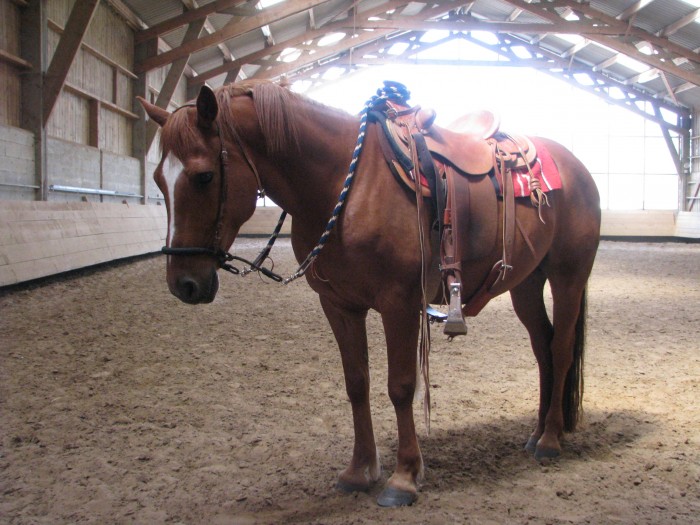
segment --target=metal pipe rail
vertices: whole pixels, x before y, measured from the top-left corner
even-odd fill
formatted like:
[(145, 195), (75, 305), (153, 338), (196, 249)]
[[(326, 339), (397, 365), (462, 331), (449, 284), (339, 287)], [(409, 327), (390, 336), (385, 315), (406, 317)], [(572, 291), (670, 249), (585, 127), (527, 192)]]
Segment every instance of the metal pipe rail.
[(71, 186), (53, 185), (48, 186), (50, 191), (67, 193), (71, 193), (95, 195), (134, 198), (143, 198), (143, 195), (132, 193), (109, 190), (90, 188), (75, 187)]

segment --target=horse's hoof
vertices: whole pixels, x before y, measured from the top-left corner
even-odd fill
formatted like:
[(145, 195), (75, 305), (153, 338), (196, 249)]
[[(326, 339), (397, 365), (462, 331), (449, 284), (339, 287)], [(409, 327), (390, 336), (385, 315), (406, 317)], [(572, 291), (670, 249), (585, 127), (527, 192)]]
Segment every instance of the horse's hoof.
[(561, 452), (560, 450), (552, 448), (537, 447), (534, 453), (534, 457), (536, 461), (544, 461), (556, 459), (560, 456)]
[(524, 450), (530, 454), (534, 455), (536, 453), (537, 443), (538, 439), (534, 438), (535, 437), (530, 437), (527, 442), (524, 448)]
[(336, 487), (337, 490), (346, 494), (350, 494), (354, 492), (367, 492), (369, 489), (369, 485), (367, 484), (354, 483), (340, 479), (337, 480)]
[(410, 506), (418, 499), (418, 494), (388, 486), (381, 492), (377, 498), (378, 505), (384, 507), (393, 507)]

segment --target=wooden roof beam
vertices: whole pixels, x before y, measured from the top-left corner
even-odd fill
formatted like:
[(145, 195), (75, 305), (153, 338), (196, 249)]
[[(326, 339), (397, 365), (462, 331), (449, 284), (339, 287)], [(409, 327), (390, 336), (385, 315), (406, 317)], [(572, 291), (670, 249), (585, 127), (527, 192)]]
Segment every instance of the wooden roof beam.
[[(172, 63), (158, 95), (155, 105), (162, 108), (167, 109), (178, 84), (186, 68), (190, 56), (179, 59)], [(190, 23), (182, 42), (193, 40), (198, 38), (205, 24), (205, 19), (199, 19)], [(149, 150), (157, 132), (158, 128), (156, 122), (149, 121), (146, 133), (146, 151)]]
[[(342, 30), (348, 23), (344, 20), (321, 26), (321, 27), (315, 30), (308, 31), (279, 43), (269, 48), (264, 48), (243, 57), (240, 57), (233, 61), (229, 62), (205, 72), (200, 72), (199, 76), (190, 80), (190, 84), (200, 84), (212, 78), (225, 73), (231, 70), (273, 54), (281, 52), (286, 48), (291, 47), (298, 47), (304, 42), (317, 39), (331, 32), (338, 30)], [(406, 5), (406, 0), (391, 0), (387, 3), (361, 13), (362, 17), (366, 18), (377, 15), (384, 12), (389, 9), (396, 8)], [(331, 20), (337, 16), (331, 16)]]
[[(361, 32), (351, 39), (345, 38), (334, 46), (320, 47), (317, 46), (314, 54), (304, 54), (293, 62), (279, 66), (270, 70), (263, 71), (257, 71), (254, 77), (258, 78), (273, 79), (304, 67), (310, 64), (317, 63), (345, 51), (349, 51), (362, 45), (395, 33), (396, 29), (379, 29), (372, 32)], [(448, 4), (438, 4), (433, 7), (425, 9), (413, 17), (408, 17), (403, 21), (407, 23), (438, 17), (455, 7)], [(342, 21), (347, 26), (348, 21)], [(363, 27), (358, 24), (358, 28)]]
[[(618, 29), (601, 26), (594, 26), (590, 24), (577, 22), (535, 23), (494, 22), (476, 21), (428, 20), (421, 20), (397, 18), (389, 20), (369, 21), (356, 22), (355, 28), (363, 29), (422, 30), (420, 31), (439, 30), (462, 31), (483, 31), (497, 33), (526, 34), (538, 34), (561, 33), (579, 34), (583, 36), (590, 35), (608, 35), (617, 36), (621, 34)], [(346, 21), (346, 27), (351, 27), (351, 21)]]
[(532, 13), (536, 15), (546, 17), (548, 12), (550, 14), (554, 13), (544, 9), (550, 6), (565, 7), (569, 7), (573, 10), (581, 13), (591, 18), (617, 28), (623, 33), (627, 32), (629, 36), (633, 36), (642, 40), (645, 40), (654, 46), (687, 58), (693, 62), (700, 63), (700, 55), (697, 50), (688, 49), (665, 38), (646, 31), (638, 27), (630, 26), (625, 22), (617, 19), (590, 7), (590, 4), (581, 4), (573, 0), (555, 0), (554, 2), (543, 4), (530, 4), (522, 0), (501, 0), (513, 5), (520, 6)]
[[(589, 33), (588, 36), (592, 41), (634, 58), (650, 66), (674, 75), (686, 81), (700, 85), (700, 75), (677, 66), (671, 61), (664, 61), (654, 56), (644, 54), (639, 52), (635, 46), (607, 36)], [(524, 9), (553, 23), (561, 19), (557, 13), (542, 8), (550, 4), (531, 4), (523, 0), (503, 0), (510, 4)], [(653, 45), (668, 49), (670, 42), (666, 39), (661, 39), (650, 33), (636, 28), (630, 27), (630, 34), (634, 34), (648, 41)], [(625, 29), (629, 28), (626, 24), (592, 9), (602, 21), (612, 25), (621, 24)], [(684, 50), (682, 56), (697, 61), (700, 57), (696, 54), (681, 46), (673, 46)], [(568, 0), (559, 4), (571, 4), (572, 10), (576, 7), (588, 11), (592, 10), (585, 5)]]
[[(225, 60), (233, 60), (233, 58), (230, 49), (223, 43), (216, 45), (221, 52)], [(194, 10), (200, 7), (197, 2), (197, 0), (181, 0), (182, 2), (189, 11)], [(209, 34), (215, 33), (217, 31), (206, 16), (204, 19), (204, 30)]]
[[(160, 67), (189, 54), (208, 48), (235, 37), (260, 28), (265, 25), (269, 24), (323, 3), (328, 0), (290, 0), (273, 6), (262, 11), (257, 15), (249, 17), (242, 20), (235, 19), (225, 25), (221, 30), (193, 41), (184, 43), (171, 51), (152, 57), (148, 57), (135, 66), (137, 73), (142, 73)], [(193, 13), (198, 10), (188, 12)]]
[(44, 76), (43, 120), (45, 127), (54, 108), (55, 104), (66, 81), (70, 68), (83, 40), (100, 0), (76, 0), (68, 19), (64, 32), (61, 37), (50, 64)]
[(653, 2), (655, 0), (638, 0), (623, 11), (615, 17), (619, 20), (628, 20), (634, 16), (645, 7)]
[(161, 35), (214, 13), (219, 12), (242, 3), (242, 0), (215, 0), (215, 1), (195, 9), (183, 12), (182, 14), (171, 18), (136, 33), (134, 39), (135, 45), (157, 37)]

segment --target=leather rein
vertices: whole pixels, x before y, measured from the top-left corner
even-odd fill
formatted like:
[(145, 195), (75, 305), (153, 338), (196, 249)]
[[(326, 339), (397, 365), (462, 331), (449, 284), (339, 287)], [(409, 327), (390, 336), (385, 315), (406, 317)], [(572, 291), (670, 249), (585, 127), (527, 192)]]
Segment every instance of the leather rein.
[[(241, 274), (241, 270), (230, 263), (235, 260), (242, 262), (249, 266), (243, 270), (243, 275), (257, 270), (274, 281), (280, 282), (284, 279), (270, 269), (261, 266), (267, 258), (269, 250), (263, 252), (252, 262), (220, 248), (227, 192), (227, 179), (225, 170), (228, 165), (228, 153), (225, 148), (220, 126), (217, 125), (217, 133), (220, 141), (219, 162), (219, 172), (221, 179), (219, 198), (214, 238), (210, 247), (175, 247), (165, 246), (160, 250), (163, 254), (173, 256), (189, 256), (206, 255), (214, 257), (217, 261), (218, 267), (232, 274)], [(257, 193), (258, 198), (264, 197), (265, 193), (262, 187), (260, 176), (253, 162), (237, 132), (232, 128), (232, 133), (246, 162), (256, 178), (258, 188)], [(188, 107), (197, 107), (193, 102), (179, 107), (173, 113)], [(282, 224), (279, 224), (275, 234), (278, 234)]]

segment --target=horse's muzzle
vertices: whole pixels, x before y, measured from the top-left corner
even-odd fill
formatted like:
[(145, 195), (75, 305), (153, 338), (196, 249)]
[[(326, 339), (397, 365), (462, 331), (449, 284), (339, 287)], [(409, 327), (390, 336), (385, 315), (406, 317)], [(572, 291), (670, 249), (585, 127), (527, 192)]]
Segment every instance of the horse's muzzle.
[(217, 274), (214, 268), (208, 275), (199, 279), (189, 275), (183, 275), (178, 277), (171, 283), (169, 283), (169, 288), (172, 294), (182, 301), (188, 304), (194, 304), (211, 303), (214, 299), (218, 290), (219, 283)]

